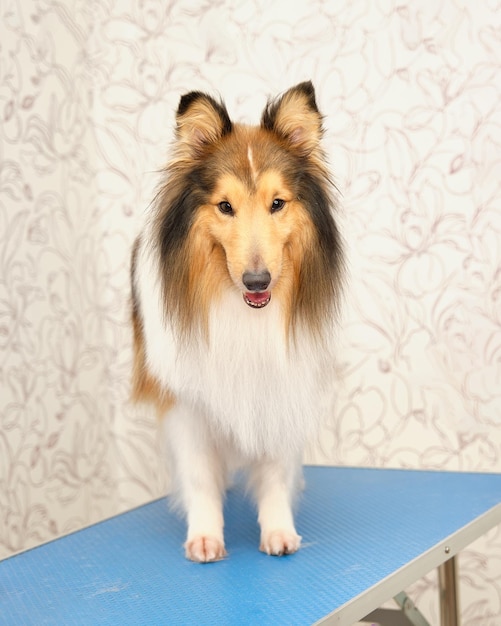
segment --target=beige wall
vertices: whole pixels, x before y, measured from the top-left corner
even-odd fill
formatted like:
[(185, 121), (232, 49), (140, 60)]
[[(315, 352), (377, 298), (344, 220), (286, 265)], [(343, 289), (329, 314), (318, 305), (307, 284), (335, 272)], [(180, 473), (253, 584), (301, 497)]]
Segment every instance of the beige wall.
[[(130, 350), (128, 323), (128, 252), (140, 218), (149, 201), (172, 136), (173, 113), (181, 93), (194, 89), (221, 92), (233, 116), (256, 123), (266, 98), (306, 78), (313, 79), (326, 120), (326, 146), (342, 196), (341, 222), (349, 254), (350, 278), (340, 337), (336, 405), (310, 460), (338, 464), (501, 471), (501, 130), (499, 41), (496, 37), (495, 2), (425, 1), (406, 5), (388, 0), (293, 2), (242, 1), (219, 4), (196, 2), (10, 2), (1, 4), (0, 30), (0, 557), (30, 546), (161, 494), (163, 490), (153, 417), (127, 403)], [(493, 626), (501, 621), (501, 535), (499, 527), (461, 556), (463, 615), (465, 625)], [(435, 580), (432, 575), (414, 588), (426, 614), (436, 621)]]

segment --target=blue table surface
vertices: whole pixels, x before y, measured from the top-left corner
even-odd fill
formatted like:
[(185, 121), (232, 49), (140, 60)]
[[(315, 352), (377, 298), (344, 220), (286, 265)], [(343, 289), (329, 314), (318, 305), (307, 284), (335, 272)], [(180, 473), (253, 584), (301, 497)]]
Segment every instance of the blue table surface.
[(203, 565), (188, 562), (183, 556), (184, 522), (170, 512), (164, 498), (0, 562), (0, 624), (26, 624), (215, 624), (310, 625), (359, 595), (501, 502), (501, 475), (316, 467), (305, 467), (306, 488), (299, 501), (296, 519), (298, 531), (303, 537), (303, 547), (297, 554), (279, 558), (266, 556), (258, 551), (259, 534), (254, 507), (240, 487), (233, 488), (228, 495), (225, 509), (227, 560)]

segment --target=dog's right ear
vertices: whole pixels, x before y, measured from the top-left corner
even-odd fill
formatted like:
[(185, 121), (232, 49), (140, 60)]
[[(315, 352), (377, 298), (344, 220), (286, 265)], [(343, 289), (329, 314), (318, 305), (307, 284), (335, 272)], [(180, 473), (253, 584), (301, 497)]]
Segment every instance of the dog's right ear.
[(190, 158), (200, 155), (207, 146), (232, 131), (232, 124), (225, 106), (222, 102), (218, 102), (208, 95), (200, 92), (191, 92), (181, 97), (176, 117), (177, 125), (177, 136), (181, 150)]

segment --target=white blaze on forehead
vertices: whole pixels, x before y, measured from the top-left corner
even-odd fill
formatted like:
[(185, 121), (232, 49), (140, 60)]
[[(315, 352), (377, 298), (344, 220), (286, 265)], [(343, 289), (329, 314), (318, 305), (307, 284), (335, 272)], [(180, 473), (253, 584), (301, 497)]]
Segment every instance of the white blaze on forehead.
[(257, 173), (256, 172), (254, 164), (253, 157), (252, 149), (250, 145), (248, 145), (247, 155), (249, 163), (250, 168), (254, 182), (256, 182)]

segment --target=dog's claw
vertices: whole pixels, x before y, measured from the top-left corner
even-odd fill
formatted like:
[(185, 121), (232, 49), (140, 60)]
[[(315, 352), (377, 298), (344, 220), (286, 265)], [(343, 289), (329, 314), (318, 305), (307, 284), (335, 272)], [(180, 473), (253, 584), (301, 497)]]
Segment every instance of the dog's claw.
[(260, 549), (262, 551), (269, 555), (280, 556), (294, 553), (299, 549), (301, 541), (301, 537), (292, 531), (278, 530), (262, 534)]
[(198, 536), (188, 540), (185, 544), (185, 552), (186, 558), (195, 562), (204, 563), (220, 560), (227, 556), (224, 544), (221, 540), (214, 537), (206, 536)]

